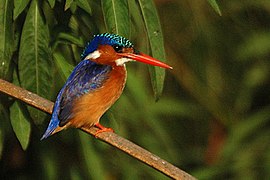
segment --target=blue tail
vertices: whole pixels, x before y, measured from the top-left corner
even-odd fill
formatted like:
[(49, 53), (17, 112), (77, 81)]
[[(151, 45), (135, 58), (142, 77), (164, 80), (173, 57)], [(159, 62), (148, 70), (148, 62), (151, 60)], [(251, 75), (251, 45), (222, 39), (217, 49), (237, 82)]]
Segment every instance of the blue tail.
[(40, 140), (47, 139), (45, 138), (49, 137), (58, 126), (59, 125), (59, 121), (57, 116), (56, 114), (56, 118), (54, 114), (53, 115), (47, 129), (43, 135)]
[(43, 135), (40, 140), (41, 140), (45, 139), (51, 135), (52, 135), (53, 131), (58, 127), (60, 122), (58, 118), (59, 109), (61, 96), (62, 96), (63, 89), (62, 88), (58, 95), (56, 101), (54, 105), (52, 116), (52, 117), (48, 126), (47, 129)]

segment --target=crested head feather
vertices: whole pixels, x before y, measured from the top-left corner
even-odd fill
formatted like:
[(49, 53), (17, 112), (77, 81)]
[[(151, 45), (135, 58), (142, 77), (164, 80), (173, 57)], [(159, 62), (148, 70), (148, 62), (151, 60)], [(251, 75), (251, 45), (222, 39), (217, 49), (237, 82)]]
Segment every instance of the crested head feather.
[(104, 34), (101, 34), (95, 35), (93, 39), (89, 42), (81, 55), (81, 59), (83, 60), (89, 54), (93, 52), (97, 49), (99, 45), (108, 45), (115, 46), (115, 45), (127, 48), (129, 48), (133, 47), (133, 43), (131, 42), (127, 39), (123, 37), (116, 34), (102, 33)]

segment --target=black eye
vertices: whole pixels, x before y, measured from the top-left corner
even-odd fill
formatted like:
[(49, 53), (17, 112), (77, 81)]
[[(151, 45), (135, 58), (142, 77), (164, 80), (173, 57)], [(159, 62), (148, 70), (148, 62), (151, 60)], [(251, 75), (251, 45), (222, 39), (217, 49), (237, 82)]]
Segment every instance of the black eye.
[(123, 46), (115, 45), (113, 45), (114, 50), (119, 53), (120, 52), (122, 52)]

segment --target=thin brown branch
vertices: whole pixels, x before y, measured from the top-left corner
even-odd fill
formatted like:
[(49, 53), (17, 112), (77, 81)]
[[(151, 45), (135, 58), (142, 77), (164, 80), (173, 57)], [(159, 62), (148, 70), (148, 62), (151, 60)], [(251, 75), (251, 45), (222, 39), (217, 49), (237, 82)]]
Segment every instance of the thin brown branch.
[[(102, 133), (97, 135), (97, 138), (115, 147), (133, 157), (153, 168), (157, 170), (171, 178), (176, 179), (191, 180), (196, 179), (190, 175), (182, 170), (173, 165), (166, 161), (135, 144), (128, 140), (121, 137), (114, 133), (110, 132)], [(52, 114), (53, 102), (47, 100), (43, 98), (20, 87), (14, 85), (4, 80), (0, 79), (0, 92), (1, 92), (15, 98), (20, 100), (40, 110)], [(88, 129), (83, 128), (82, 130), (87, 133), (93, 135), (99, 129), (92, 127), (94, 128)]]

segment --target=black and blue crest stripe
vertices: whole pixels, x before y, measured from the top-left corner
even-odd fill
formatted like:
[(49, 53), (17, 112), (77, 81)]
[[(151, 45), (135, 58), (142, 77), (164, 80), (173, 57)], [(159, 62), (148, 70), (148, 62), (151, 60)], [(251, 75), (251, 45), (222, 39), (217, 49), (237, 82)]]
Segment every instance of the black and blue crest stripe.
[(114, 34), (105, 33), (101, 34), (95, 35), (93, 39), (89, 42), (81, 55), (81, 59), (83, 60), (87, 55), (95, 51), (98, 47), (98, 45), (112, 45), (110, 46), (116, 45), (124, 47), (129, 48), (133, 47), (133, 43), (132, 43), (127, 39), (121, 36)]

